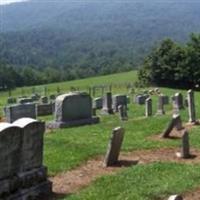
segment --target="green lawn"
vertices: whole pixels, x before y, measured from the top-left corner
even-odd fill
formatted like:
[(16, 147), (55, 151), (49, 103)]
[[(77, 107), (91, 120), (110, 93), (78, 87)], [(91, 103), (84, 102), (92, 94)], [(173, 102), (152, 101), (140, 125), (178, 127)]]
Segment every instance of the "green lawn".
[[(50, 176), (55, 176), (56, 174), (70, 170), (82, 164), (88, 160), (99, 155), (104, 155), (105, 153), (112, 129), (118, 126), (122, 126), (126, 129), (124, 142), (122, 147), (122, 151), (130, 151), (146, 149), (152, 149), (168, 147), (176, 147), (180, 146), (180, 140), (174, 140), (154, 141), (149, 139), (149, 136), (161, 133), (168, 123), (171, 117), (170, 111), (172, 110), (172, 106), (168, 105), (165, 107), (167, 114), (163, 116), (155, 116), (148, 118), (144, 118), (145, 105), (137, 105), (130, 103), (128, 112), (129, 120), (122, 123), (117, 114), (108, 116), (97, 113), (101, 120), (100, 124), (63, 129), (54, 130), (45, 135), (44, 152), (44, 163), (48, 168)], [(151, 164), (134, 166), (123, 170), (115, 175), (102, 177), (98, 179), (88, 187), (75, 194), (63, 199), (98, 199), (115, 199), (119, 200), (123, 199), (150, 200), (161, 199), (165, 198), (170, 194), (185, 192), (200, 185), (200, 165), (194, 165), (171, 163), (164, 163), (160, 162)], [(86, 88), (89, 86), (101, 84), (116, 84), (113, 88), (113, 94), (120, 93), (127, 93), (128, 91), (125, 85), (126, 82), (134, 82), (136, 79), (136, 72), (123, 73), (68, 82), (48, 85), (49, 94), (55, 93), (58, 85), (64, 91), (68, 91), (71, 86), (82, 88)], [(190, 141), (191, 146), (200, 149), (200, 126), (191, 130)], [(197, 116), (200, 118), (200, 92), (195, 92)], [(160, 88), (163, 93), (170, 96), (180, 90), (175, 90), (167, 88)], [(181, 111), (181, 117), (185, 123), (188, 119), (187, 109)], [(1, 93), (1, 106), (4, 106), (7, 97), (7, 93)], [(156, 112), (157, 97), (153, 97), (153, 111)], [(53, 120), (53, 116), (48, 116), (39, 118), (47, 121)], [(21, 88), (17, 88), (12, 95), (20, 95)], [(31, 87), (22, 89), (28, 94), (32, 92)], [(186, 91), (180, 91), (185, 95)], [(38, 88), (43, 88), (43, 86), (38, 86)]]

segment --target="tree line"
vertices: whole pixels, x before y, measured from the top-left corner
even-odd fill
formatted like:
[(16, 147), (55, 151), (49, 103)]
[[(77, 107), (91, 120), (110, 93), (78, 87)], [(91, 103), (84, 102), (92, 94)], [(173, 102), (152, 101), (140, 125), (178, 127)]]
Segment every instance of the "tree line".
[(170, 39), (166, 39), (161, 42), (159, 46), (155, 47), (151, 52), (144, 60), (144, 62), (138, 73), (139, 81), (140, 79), (140, 84), (145, 85), (154, 85), (167, 87), (178, 88), (199, 88), (200, 84), (200, 34), (196, 34), (192, 33), (189, 40), (186, 44), (180, 44), (175, 42)]

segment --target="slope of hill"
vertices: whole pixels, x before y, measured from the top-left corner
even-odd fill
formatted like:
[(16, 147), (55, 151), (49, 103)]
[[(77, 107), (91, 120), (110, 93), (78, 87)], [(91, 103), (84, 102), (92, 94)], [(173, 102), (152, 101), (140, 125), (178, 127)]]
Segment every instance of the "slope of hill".
[(109, 1), (89, 0), (81, 1), (65, 0), (42, 2), (34, 0), (0, 7), (1, 13), (0, 58), (5, 62), (11, 65), (18, 66), (34, 66), (38, 68), (49, 66), (52, 67), (61, 67), (69, 70), (79, 76), (84, 73), (91, 76), (97, 74), (105, 74), (109, 73), (129, 70), (133, 68), (142, 61), (143, 56), (147, 53), (154, 43), (159, 41), (166, 37), (170, 37), (179, 41), (185, 41), (190, 33), (200, 31), (199, 21), (200, 17), (200, 4), (196, 1), (179, 1), (181, 0), (162, 1), (154, 0), (150, 2), (146, 0), (136, 1), (121, 1), (113, 0)]

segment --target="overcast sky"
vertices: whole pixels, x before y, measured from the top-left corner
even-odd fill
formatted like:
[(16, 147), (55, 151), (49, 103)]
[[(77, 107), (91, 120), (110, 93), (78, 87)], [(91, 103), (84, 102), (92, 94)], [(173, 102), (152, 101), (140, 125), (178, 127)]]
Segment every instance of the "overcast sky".
[(0, 0), (0, 5), (8, 4), (16, 2), (27, 1), (25, 0)]

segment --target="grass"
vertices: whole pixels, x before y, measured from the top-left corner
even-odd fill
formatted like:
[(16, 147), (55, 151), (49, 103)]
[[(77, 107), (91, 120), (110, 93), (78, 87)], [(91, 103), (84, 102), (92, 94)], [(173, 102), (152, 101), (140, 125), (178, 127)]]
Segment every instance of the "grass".
[[(82, 164), (88, 160), (98, 155), (104, 155), (105, 153), (112, 129), (118, 126), (123, 126), (125, 129), (125, 137), (121, 151), (130, 151), (146, 149), (153, 149), (167, 147), (176, 147), (180, 145), (180, 140), (174, 140), (154, 141), (149, 139), (149, 136), (160, 134), (167, 125), (171, 117), (172, 105), (165, 106), (167, 115), (161, 116), (155, 116), (148, 118), (144, 117), (145, 105), (138, 105), (130, 103), (128, 112), (129, 120), (122, 123), (117, 114), (110, 116), (102, 115), (97, 112), (101, 119), (100, 124), (63, 129), (54, 130), (45, 135), (44, 148), (44, 163), (48, 168), (50, 177), (72, 169)], [(69, 200), (78, 199), (112, 199), (124, 199), (149, 200), (162, 199), (170, 194), (177, 193), (181, 193), (187, 191), (200, 185), (199, 173), (200, 165), (191, 165), (171, 163), (154, 163), (142, 166), (135, 166), (124, 170), (116, 175), (103, 177), (98, 179), (87, 188), (74, 195), (64, 198)], [(136, 81), (136, 72), (124, 73), (61, 83), (48, 85), (48, 94), (55, 93), (58, 86), (64, 91), (69, 91), (71, 86), (78, 87), (82, 90), (86, 89), (88, 86), (104, 84), (114, 84), (113, 90), (113, 94), (120, 93), (129, 93), (124, 83)], [(200, 150), (200, 127), (196, 127), (191, 130), (190, 141), (190, 145)], [(175, 90), (167, 88), (160, 88), (163, 93), (170, 96), (179, 91), (185, 96), (187, 91), (181, 90)], [(197, 117), (200, 118), (200, 92), (195, 92)], [(7, 97), (7, 93), (1, 93), (0, 107), (4, 107)], [(181, 117), (185, 123), (188, 121), (188, 116), (187, 109), (181, 111)], [(153, 96), (153, 112), (156, 112), (157, 97)], [(21, 88), (18, 88), (12, 92), (13, 96), (20, 96)], [(38, 118), (47, 121), (51, 121), (54, 116), (47, 116)], [(31, 94), (31, 87), (23, 88), (24, 94)], [(42, 92), (44, 86), (38, 86)], [(95, 97), (101, 94), (96, 93)]]

